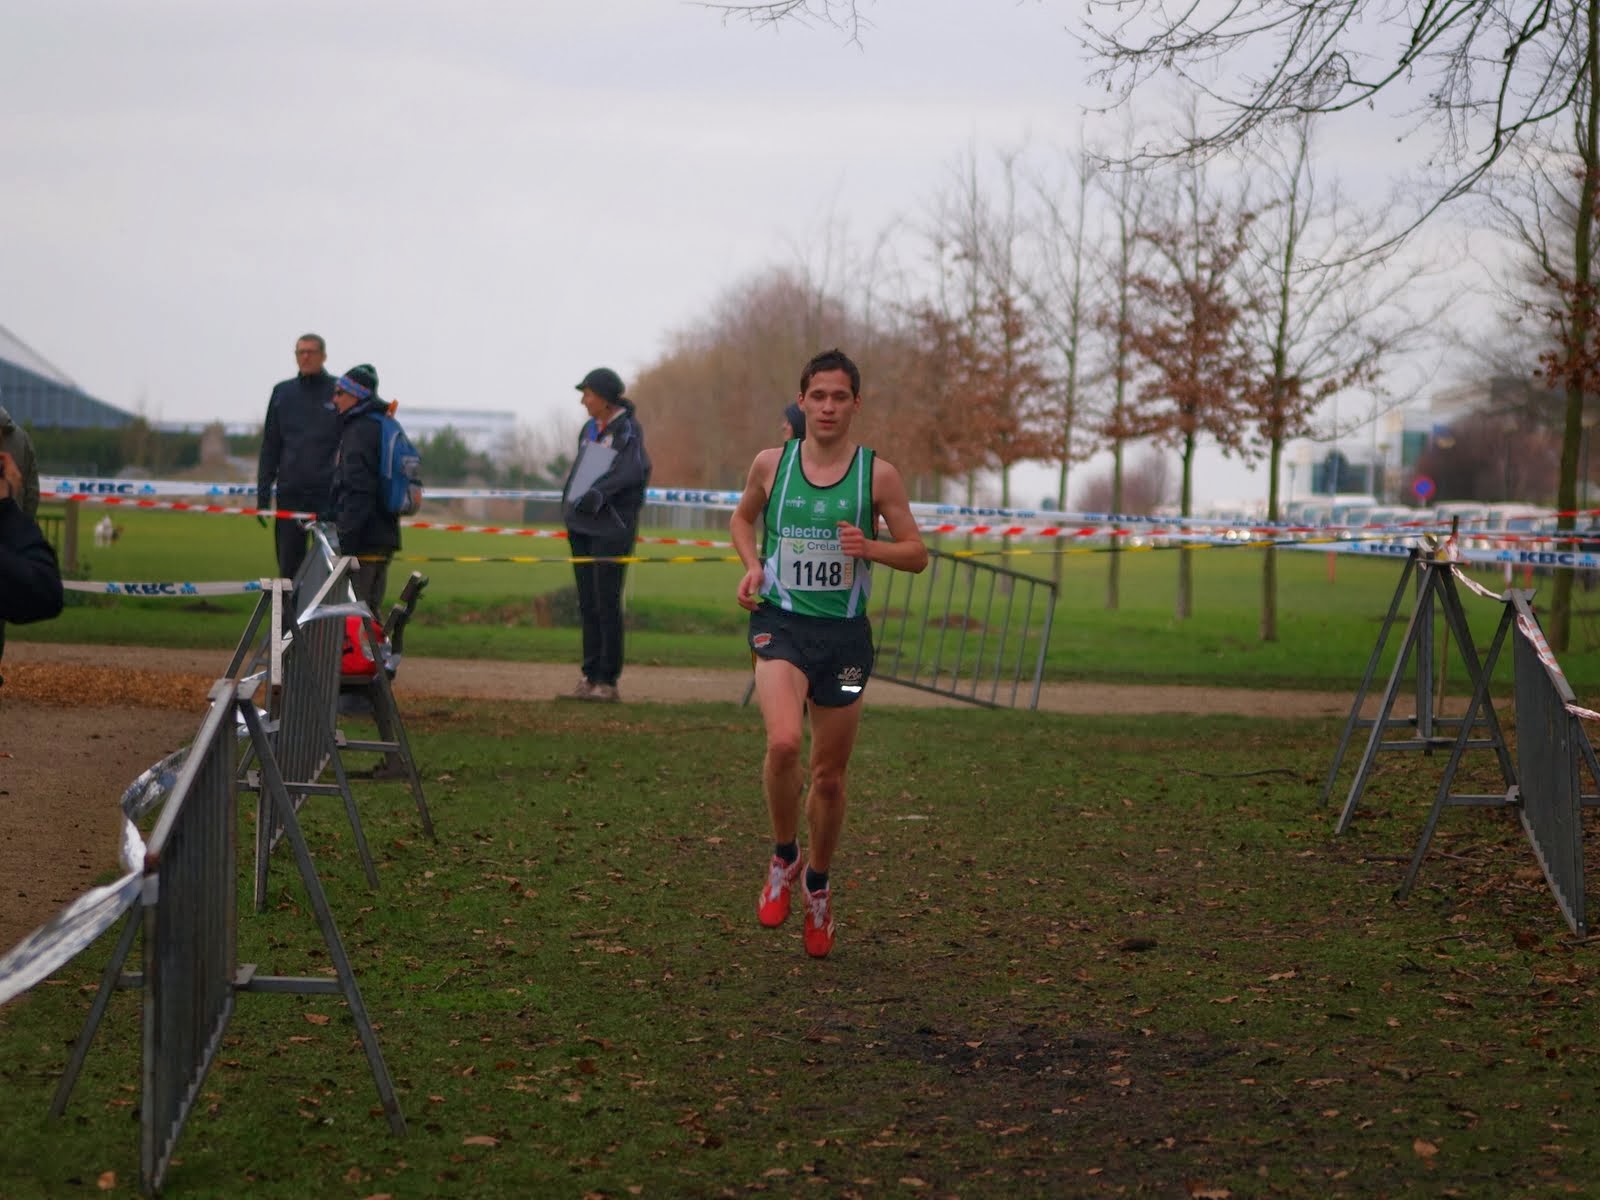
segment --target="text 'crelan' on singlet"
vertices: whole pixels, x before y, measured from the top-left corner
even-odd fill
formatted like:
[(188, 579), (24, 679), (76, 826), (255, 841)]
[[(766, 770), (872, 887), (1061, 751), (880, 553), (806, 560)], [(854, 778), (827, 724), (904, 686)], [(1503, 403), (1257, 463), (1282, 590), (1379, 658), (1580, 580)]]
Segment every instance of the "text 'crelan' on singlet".
[(820, 488), (806, 479), (801, 462), (801, 440), (795, 438), (784, 445), (765, 512), (763, 600), (796, 614), (836, 618), (853, 617), (864, 613), (870, 592), (870, 562), (846, 556), (841, 552), (837, 522), (845, 520), (875, 538), (871, 491), (874, 451), (859, 446), (846, 474), (834, 485)]

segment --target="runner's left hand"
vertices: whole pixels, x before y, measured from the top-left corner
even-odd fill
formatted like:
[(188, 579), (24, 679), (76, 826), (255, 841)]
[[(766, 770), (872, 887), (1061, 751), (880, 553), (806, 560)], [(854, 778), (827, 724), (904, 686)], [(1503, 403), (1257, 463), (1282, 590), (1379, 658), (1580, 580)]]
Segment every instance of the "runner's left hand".
[(839, 521), (838, 525), (841, 550), (845, 555), (855, 558), (867, 558), (867, 538), (861, 529), (846, 521)]

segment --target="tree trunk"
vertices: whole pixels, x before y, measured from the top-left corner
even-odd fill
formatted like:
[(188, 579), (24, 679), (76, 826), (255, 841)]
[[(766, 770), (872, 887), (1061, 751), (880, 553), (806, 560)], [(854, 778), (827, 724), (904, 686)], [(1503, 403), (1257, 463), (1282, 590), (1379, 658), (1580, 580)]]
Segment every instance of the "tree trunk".
[[(1277, 614), (1277, 546), (1268, 544), (1264, 552), (1262, 579), (1262, 603), (1259, 635), (1261, 642), (1274, 642), (1278, 640)], [(1269, 489), (1267, 519), (1270, 524), (1279, 520), (1278, 480), (1283, 448), (1282, 437), (1274, 437), (1270, 442), (1269, 464)]]
[[(1569, 513), (1577, 507), (1577, 479), (1584, 409), (1584, 382), (1595, 317), (1593, 242), (1596, 203), (1600, 196), (1600, 96), (1600, 0), (1590, 0), (1586, 7), (1586, 88), (1579, 100), (1582, 107), (1576, 139), (1584, 168), (1574, 230), (1574, 281), (1567, 354), (1566, 406), (1557, 503), (1558, 511)], [(1574, 571), (1556, 570), (1547, 637), (1554, 651), (1564, 652), (1569, 646)], [(1572, 517), (1561, 517), (1557, 526), (1571, 528)]]
[[(1192, 550), (1183, 547), (1180, 551), (1178, 582), (1175, 616), (1179, 621), (1190, 617), (1193, 611), (1192, 590)], [(1196, 436), (1191, 432), (1185, 436), (1183, 445), (1182, 468), (1181, 515), (1188, 518), (1192, 515), (1193, 464), (1196, 447)], [(1187, 536), (1187, 527), (1179, 536)]]
[[(1107, 610), (1118, 610), (1120, 603), (1120, 570), (1122, 562), (1122, 539), (1114, 534), (1110, 540), (1107, 592), (1105, 606)], [(1123, 466), (1124, 444), (1121, 438), (1114, 441), (1111, 501), (1112, 517), (1119, 515), (1123, 502)]]

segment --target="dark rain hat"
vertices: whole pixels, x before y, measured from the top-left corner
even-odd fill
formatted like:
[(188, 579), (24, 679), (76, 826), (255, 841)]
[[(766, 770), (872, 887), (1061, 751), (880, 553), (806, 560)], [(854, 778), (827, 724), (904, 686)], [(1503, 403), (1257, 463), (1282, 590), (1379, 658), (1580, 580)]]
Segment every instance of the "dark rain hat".
[(625, 389), (623, 381), (617, 373), (609, 368), (599, 367), (590, 371), (576, 387), (579, 391), (590, 390), (613, 404), (621, 398)]

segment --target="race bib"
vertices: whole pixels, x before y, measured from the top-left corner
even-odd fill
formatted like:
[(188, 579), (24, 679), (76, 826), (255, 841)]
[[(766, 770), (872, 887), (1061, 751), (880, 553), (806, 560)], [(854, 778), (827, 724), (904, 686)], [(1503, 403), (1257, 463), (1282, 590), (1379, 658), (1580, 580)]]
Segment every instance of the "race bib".
[(786, 540), (782, 584), (790, 590), (805, 591), (823, 591), (846, 590), (852, 588), (855, 560), (843, 553), (837, 540), (829, 541), (791, 538)]

